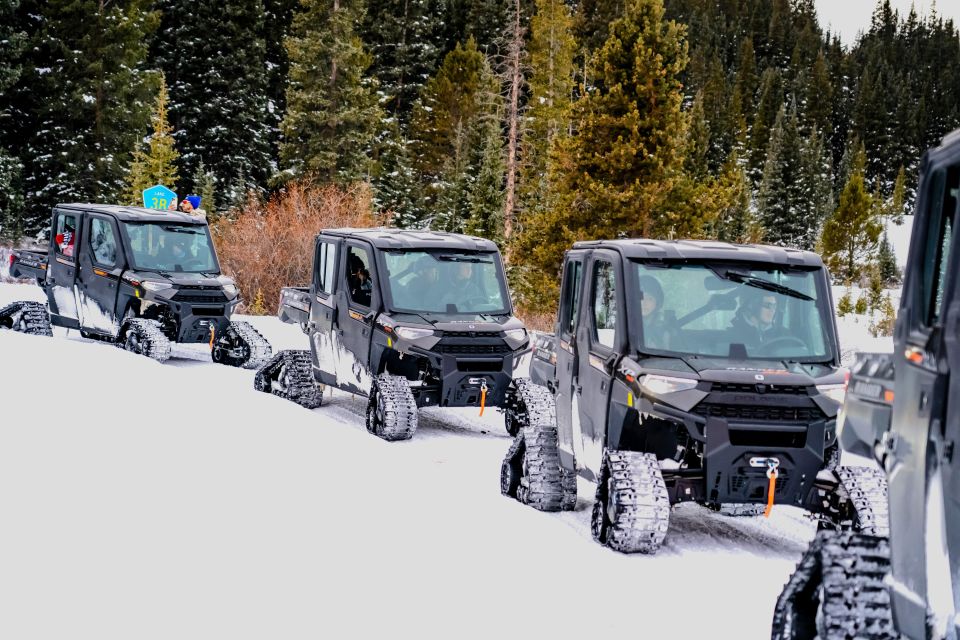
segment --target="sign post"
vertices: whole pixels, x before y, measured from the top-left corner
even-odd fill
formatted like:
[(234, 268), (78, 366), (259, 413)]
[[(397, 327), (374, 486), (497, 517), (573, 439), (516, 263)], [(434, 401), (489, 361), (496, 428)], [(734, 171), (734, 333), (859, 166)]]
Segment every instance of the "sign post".
[(156, 185), (143, 191), (143, 202), (145, 208), (165, 210), (177, 210), (177, 194), (170, 189), (162, 185)]

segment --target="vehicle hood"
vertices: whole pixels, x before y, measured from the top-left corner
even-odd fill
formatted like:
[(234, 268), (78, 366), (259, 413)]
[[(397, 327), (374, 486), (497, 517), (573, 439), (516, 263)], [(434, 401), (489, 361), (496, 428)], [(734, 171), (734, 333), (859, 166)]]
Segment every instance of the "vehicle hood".
[(227, 278), (218, 274), (205, 273), (165, 272), (161, 274), (159, 272), (129, 271), (129, 275), (138, 280), (144, 280), (168, 283), (177, 286), (191, 286), (220, 287), (230, 282)]
[(422, 314), (395, 314), (390, 317), (398, 324), (424, 324), (444, 332), (489, 332), (511, 330), (525, 327), (519, 319), (512, 316), (495, 316), (483, 314), (470, 315)]
[(643, 367), (648, 370), (658, 369), (668, 372), (694, 373), (702, 381), (732, 383), (755, 383), (762, 382), (767, 384), (805, 386), (819, 384), (844, 383), (844, 371), (838, 368), (821, 364), (808, 364), (775, 360), (735, 360), (720, 358), (689, 358), (649, 358), (642, 361)]

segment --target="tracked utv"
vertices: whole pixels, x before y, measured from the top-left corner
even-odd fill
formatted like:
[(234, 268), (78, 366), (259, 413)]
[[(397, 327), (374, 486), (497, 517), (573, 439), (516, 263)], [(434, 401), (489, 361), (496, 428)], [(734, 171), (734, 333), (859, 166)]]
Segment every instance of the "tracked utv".
[(171, 343), (209, 343), (214, 362), (255, 369), (273, 354), (269, 343), (249, 323), (230, 321), (240, 298), (235, 282), (221, 274), (206, 220), (175, 212), (94, 204), (64, 204), (55, 206), (51, 221), (50, 243), (47, 255), (29, 252), (15, 253), (11, 264), (14, 276), (34, 279), (46, 292), (48, 303), (15, 302), (0, 309), (0, 327), (41, 335), (52, 335), (51, 325), (79, 330), (84, 337), (115, 343), (126, 349), (164, 362), (171, 356)]
[(877, 530), (875, 535), (823, 532), (815, 539), (781, 594), (774, 613), (772, 637), (777, 639), (828, 638), (884, 639), (905, 637), (915, 640), (959, 637), (960, 582), (960, 455), (956, 452), (960, 427), (960, 380), (950, 372), (960, 370), (960, 253), (953, 233), (960, 214), (960, 134), (960, 130), (946, 137), (939, 147), (929, 150), (922, 159), (911, 243), (891, 354), (863, 354), (852, 372), (839, 430), (844, 448), (861, 455), (874, 455), (886, 471), (889, 484), (889, 535)]
[(255, 387), (312, 408), (320, 406), (324, 387), (333, 387), (368, 398), (367, 429), (385, 440), (411, 439), (418, 425), (418, 408), (428, 406), (482, 408), (501, 405), (519, 359), (529, 351), (529, 339), (522, 323), (513, 315), (504, 272), (496, 245), (488, 240), (449, 233), (403, 231), (395, 229), (336, 229), (323, 231), (316, 239), (311, 286), (283, 288), (279, 310), (280, 320), (299, 325), (309, 337), (310, 351), (283, 350), (256, 372)]
[(577, 243), (565, 258), (553, 355), (533, 369), (542, 384), (519, 378), (511, 387), (507, 400), (512, 419), (522, 427), (502, 463), (501, 492), (541, 510), (572, 509), (576, 503), (576, 476), (597, 483), (591, 529), (596, 540), (618, 551), (654, 553), (667, 535), (671, 504), (694, 502), (735, 515), (757, 515), (779, 503), (804, 508), (827, 524), (868, 530), (885, 524), (885, 501), (878, 469), (837, 466), (836, 419), (844, 384), (828, 278), (820, 258), (813, 253), (765, 246), (686, 241), (619, 240)]

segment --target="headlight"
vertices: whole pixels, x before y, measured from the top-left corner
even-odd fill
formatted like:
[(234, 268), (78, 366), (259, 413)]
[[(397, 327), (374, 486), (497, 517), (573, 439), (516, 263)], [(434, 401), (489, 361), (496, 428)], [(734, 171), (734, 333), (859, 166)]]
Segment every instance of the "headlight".
[(696, 380), (666, 376), (654, 375), (645, 375), (640, 378), (640, 385), (646, 391), (654, 395), (662, 395), (679, 391), (694, 389), (698, 384)]
[(424, 329), (408, 327), (396, 327), (394, 331), (398, 337), (408, 340), (414, 340), (430, 336), (434, 334), (434, 331), (430, 329)]
[(505, 331), (504, 335), (507, 339), (515, 341), (521, 341), (525, 339), (527, 335), (527, 332), (525, 328), (518, 328)]
[(237, 296), (239, 291), (238, 287), (234, 284), (223, 284), (223, 290), (227, 297), (231, 299)]
[(839, 384), (833, 384), (817, 385), (817, 390), (822, 394), (835, 401), (840, 404), (843, 404), (846, 392), (846, 385), (841, 383)]
[(168, 283), (149, 281), (142, 281), (141, 284), (142, 288), (149, 291), (156, 292), (163, 291), (171, 288), (174, 286), (172, 284)]

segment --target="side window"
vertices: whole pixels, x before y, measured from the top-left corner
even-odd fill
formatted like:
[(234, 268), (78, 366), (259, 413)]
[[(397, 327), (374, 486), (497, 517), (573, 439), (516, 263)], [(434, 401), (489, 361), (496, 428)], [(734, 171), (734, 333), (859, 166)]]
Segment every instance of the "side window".
[(571, 261), (567, 263), (563, 280), (564, 286), (562, 297), (560, 324), (560, 332), (565, 335), (572, 335), (574, 331), (580, 303), (582, 272), (582, 261)]
[(75, 214), (60, 213), (57, 217), (54, 238), (55, 249), (57, 254), (65, 257), (74, 258), (75, 254), (76, 228), (77, 219)]
[(930, 231), (926, 241), (923, 278), (924, 288), (923, 292), (926, 309), (925, 320), (928, 327), (937, 324), (941, 317), (944, 289), (947, 277), (954, 220), (960, 188), (960, 167), (956, 166), (945, 170), (940, 170), (932, 176), (929, 195), (929, 219)]
[(115, 267), (117, 263), (117, 246), (116, 237), (114, 233), (113, 226), (106, 220), (95, 217), (91, 219), (89, 242), (94, 259), (97, 264), (108, 267)]
[(346, 276), (350, 301), (360, 306), (369, 307), (371, 303), (372, 281), (371, 274), (373, 273), (371, 256), (368, 250), (354, 246), (350, 246), (347, 252)]
[(322, 293), (328, 295), (334, 292), (335, 275), (336, 255), (337, 245), (330, 242), (320, 242), (315, 262), (316, 273), (315, 278), (318, 293)]
[(593, 337), (596, 342), (611, 349), (615, 346), (615, 342), (617, 315), (617, 301), (615, 272), (612, 264), (600, 261), (594, 264), (592, 287), (593, 295), (592, 305), (593, 321)]

